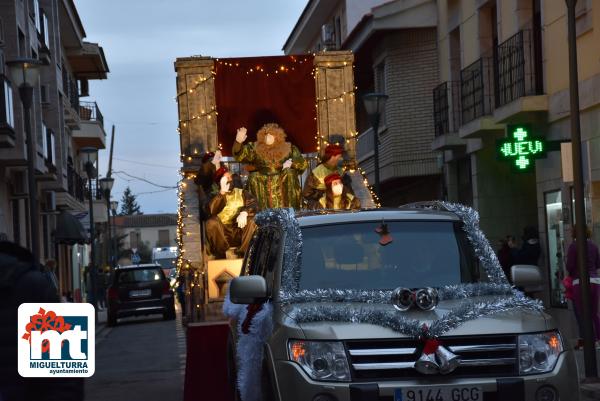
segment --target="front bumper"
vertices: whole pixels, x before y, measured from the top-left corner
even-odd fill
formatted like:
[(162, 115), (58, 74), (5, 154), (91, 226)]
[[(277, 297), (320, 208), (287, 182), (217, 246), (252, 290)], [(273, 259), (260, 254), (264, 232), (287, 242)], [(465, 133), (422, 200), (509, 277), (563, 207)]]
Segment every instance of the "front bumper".
[(280, 360), (275, 363), (275, 380), (279, 401), (312, 401), (317, 395), (324, 394), (332, 396), (334, 400), (343, 401), (394, 401), (394, 391), (403, 387), (434, 386), (478, 386), (482, 388), (484, 393), (483, 401), (536, 401), (535, 394), (540, 387), (551, 385), (558, 391), (560, 401), (579, 400), (578, 376), (575, 361), (571, 351), (566, 351), (561, 355), (554, 370), (546, 374), (528, 376), (493, 378), (474, 378), (462, 377), (458, 378), (439, 376), (401, 381), (355, 382), (346, 383), (332, 382), (318, 382), (311, 379), (306, 375), (300, 366), (293, 362)]

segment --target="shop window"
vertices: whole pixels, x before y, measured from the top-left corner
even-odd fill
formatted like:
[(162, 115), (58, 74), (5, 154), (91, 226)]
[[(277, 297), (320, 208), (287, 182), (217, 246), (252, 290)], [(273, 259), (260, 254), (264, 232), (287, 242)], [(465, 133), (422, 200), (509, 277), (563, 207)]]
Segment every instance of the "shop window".
[(545, 193), (544, 198), (545, 205), (547, 245), (550, 282), (550, 293), (551, 305), (555, 307), (566, 307), (567, 303), (564, 294), (564, 289), (562, 285), (562, 280), (565, 276), (565, 248), (564, 229), (565, 224), (563, 212), (563, 205), (561, 191), (558, 190)]

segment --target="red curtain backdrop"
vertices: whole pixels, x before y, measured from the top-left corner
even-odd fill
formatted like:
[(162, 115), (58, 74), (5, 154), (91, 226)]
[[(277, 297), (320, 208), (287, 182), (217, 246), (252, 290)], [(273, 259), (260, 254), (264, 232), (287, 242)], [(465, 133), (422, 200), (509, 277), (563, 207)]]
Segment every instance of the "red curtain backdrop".
[(315, 84), (313, 74), (313, 55), (281, 56), (219, 59), (215, 61), (216, 69), (215, 88), (218, 117), (218, 138), (223, 147), (223, 155), (230, 155), (237, 129), (242, 126), (248, 128), (248, 141), (254, 141), (258, 130), (263, 124), (274, 122), (282, 126), (287, 134), (288, 140), (298, 147), (303, 153), (316, 151), (316, 141), (315, 137), (317, 132)]

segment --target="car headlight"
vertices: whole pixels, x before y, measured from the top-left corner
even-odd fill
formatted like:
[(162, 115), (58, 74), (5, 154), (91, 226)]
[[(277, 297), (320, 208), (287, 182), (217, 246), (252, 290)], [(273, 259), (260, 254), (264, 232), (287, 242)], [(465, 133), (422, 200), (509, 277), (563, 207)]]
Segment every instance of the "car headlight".
[(350, 381), (350, 371), (346, 355), (343, 344), (339, 342), (310, 341), (298, 340), (290, 340), (288, 344), (289, 359), (299, 364), (310, 377), (315, 380), (340, 381)]
[(536, 374), (549, 372), (553, 370), (563, 349), (562, 340), (557, 330), (545, 333), (522, 335), (518, 337), (519, 350), (518, 348), (519, 362), (519, 368), (520, 374)]

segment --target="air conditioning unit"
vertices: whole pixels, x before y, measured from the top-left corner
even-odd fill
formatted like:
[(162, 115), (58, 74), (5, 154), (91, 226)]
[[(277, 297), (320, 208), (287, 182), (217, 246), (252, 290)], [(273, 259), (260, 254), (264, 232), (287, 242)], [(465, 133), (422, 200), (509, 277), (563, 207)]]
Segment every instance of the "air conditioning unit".
[(323, 44), (325, 50), (333, 49), (336, 45), (335, 28), (332, 22), (322, 25), (321, 32), (321, 40)]
[(46, 191), (45, 193), (44, 191), (44, 196), (43, 211), (46, 212), (55, 212), (56, 210), (56, 192), (54, 191)]

